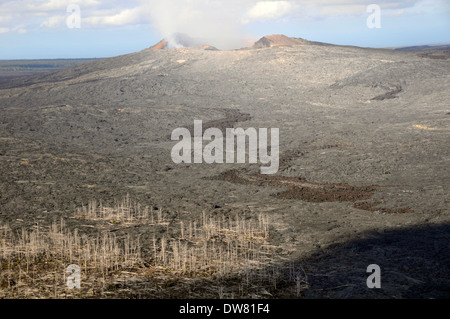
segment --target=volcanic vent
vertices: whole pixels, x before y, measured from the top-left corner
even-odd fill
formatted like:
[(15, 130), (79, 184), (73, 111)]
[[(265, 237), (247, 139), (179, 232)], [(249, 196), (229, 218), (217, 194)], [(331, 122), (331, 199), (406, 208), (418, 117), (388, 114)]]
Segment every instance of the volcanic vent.
[(191, 37), (188, 35), (180, 33), (176, 33), (171, 36), (166, 38), (162, 40), (158, 43), (149, 49), (156, 50), (169, 49), (173, 48), (194, 47), (201, 47), (208, 50), (218, 50), (214, 47), (206, 44), (206, 42), (200, 39)]

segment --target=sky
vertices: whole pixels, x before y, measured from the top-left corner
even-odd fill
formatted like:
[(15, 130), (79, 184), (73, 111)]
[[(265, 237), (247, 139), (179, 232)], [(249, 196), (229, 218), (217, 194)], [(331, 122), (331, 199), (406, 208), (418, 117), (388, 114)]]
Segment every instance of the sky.
[(135, 52), (149, 47), (165, 38), (171, 40), (174, 33), (183, 33), (224, 50), (250, 46), (264, 35), (279, 34), (315, 41), (366, 47), (396, 47), (420, 45), (450, 44), (450, 0), (293, 0), (276, 1), (244, 0), (134, 0), (127, 1), (110, 0), (0, 0), (0, 59), (102, 58)]

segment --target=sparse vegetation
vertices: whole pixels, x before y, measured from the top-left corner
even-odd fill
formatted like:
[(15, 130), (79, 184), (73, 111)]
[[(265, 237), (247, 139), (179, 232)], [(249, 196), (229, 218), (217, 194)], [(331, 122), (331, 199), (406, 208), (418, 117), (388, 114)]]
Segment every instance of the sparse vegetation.
[[(38, 225), (28, 230), (13, 231), (8, 225), (1, 225), (0, 244), (1, 298), (76, 298), (130, 296), (158, 297), (158, 287), (185, 289), (193, 285), (199, 285), (198, 280), (212, 287), (217, 286), (217, 297), (248, 297), (252, 286), (269, 295), (277, 289), (277, 283), (286, 280), (279, 267), (281, 256), (277, 248), (269, 244), (270, 222), (268, 216), (260, 215), (255, 219), (238, 216), (217, 218), (205, 213), (196, 221), (172, 223), (176, 236), (153, 237), (153, 243), (147, 254), (143, 254), (139, 237), (129, 235), (117, 236), (110, 231), (99, 231), (96, 236), (84, 234), (78, 229), (69, 230), (63, 218), (46, 227)], [(92, 200), (88, 205), (77, 210), (74, 217), (83, 219), (117, 221), (114, 225), (146, 224), (152, 226), (169, 224), (162, 210), (153, 212), (132, 201), (128, 196), (111, 208)], [(81, 289), (68, 289), (66, 285), (66, 267), (73, 263), (81, 268)], [(298, 295), (306, 280), (300, 280), (300, 275), (291, 271), (289, 275), (292, 288)], [(228, 280), (228, 287), (223, 286)]]

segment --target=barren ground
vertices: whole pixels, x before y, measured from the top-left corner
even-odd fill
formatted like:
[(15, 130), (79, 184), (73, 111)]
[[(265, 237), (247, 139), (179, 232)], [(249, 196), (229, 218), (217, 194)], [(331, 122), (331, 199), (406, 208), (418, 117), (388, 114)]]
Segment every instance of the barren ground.
[[(38, 223), (45, 226), (62, 217), (67, 218), (67, 226), (89, 234), (98, 230), (140, 236), (144, 254), (150, 249), (153, 237), (176, 236), (178, 223), (193, 221), (205, 212), (219, 218), (239, 215), (252, 219), (263, 213), (271, 217), (269, 244), (276, 246), (283, 258), (278, 270), (282, 273), (301, 268), (302, 284), (300, 294), (295, 282), (282, 281), (266, 295), (259, 290), (238, 294), (235, 282), (220, 279), (220, 291), (206, 288), (215, 281), (191, 286), (178, 281), (149, 292), (137, 292), (130, 288), (128, 296), (188, 298), (230, 296), (288, 298), (429, 298), (450, 296), (450, 89), (450, 63), (445, 53), (422, 53), (309, 44), (299, 46), (229, 51), (216, 51), (193, 48), (170, 50), (149, 50), (109, 59), (100, 60), (52, 73), (0, 83), (0, 224), (8, 224), (13, 230), (30, 229)], [(194, 120), (201, 120), (211, 127), (280, 128), (280, 171), (274, 176), (259, 175), (259, 165), (174, 164), (169, 154), (175, 143), (168, 138), (175, 128), (193, 126)], [(145, 224), (132, 227), (112, 226), (73, 218), (73, 213), (93, 199), (111, 205), (127, 194), (140, 205), (163, 210), (174, 227), (156, 228)], [(377, 263), (382, 269), (382, 289), (368, 289), (366, 267)]]

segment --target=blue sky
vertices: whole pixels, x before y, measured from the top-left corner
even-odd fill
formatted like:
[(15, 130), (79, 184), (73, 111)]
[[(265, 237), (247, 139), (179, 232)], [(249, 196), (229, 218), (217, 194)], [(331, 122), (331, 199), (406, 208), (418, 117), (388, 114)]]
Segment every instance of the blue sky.
[[(183, 32), (223, 49), (229, 49), (248, 46), (264, 35), (281, 34), (316, 41), (368, 47), (391, 47), (450, 43), (450, 0), (322, 0), (312, 1), (300, 0), (270, 1), (248, 0), (133, 0), (129, 1), (107, 0), (0, 0), (0, 59), (32, 59), (109, 57), (139, 51), (176, 32)], [(369, 4), (376, 4), (380, 9), (380, 28), (369, 28), (367, 22), (374, 12), (366, 12)]]

